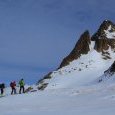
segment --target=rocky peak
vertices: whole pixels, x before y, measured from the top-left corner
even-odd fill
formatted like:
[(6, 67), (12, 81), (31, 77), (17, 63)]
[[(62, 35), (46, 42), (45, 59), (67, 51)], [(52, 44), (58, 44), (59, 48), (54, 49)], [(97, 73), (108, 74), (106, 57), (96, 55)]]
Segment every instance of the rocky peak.
[[(95, 41), (95, 44), (94, 49), (99, 52), (102, 52), (102, 56), (104, 56), (104, 59), (111, 59), (110, 55), (109, 54), (108, 49), (111, 48), (114, 52), (115, 50), (115, 27), (114, 23), (110, 22), (112, 21), (106, 20), (100, 25), (100, 26), (97, 32), (90, 38), (90, 35), (88, 31), (86, 31), (83, 33), (78, 41), (75, 46), (71, 53), (66, 57), (63, 60), (59, 68), (61, 68), (67, 65), (74, 60), (79, 58), (81, 55), (82, 54), (86, 54), (90, 51), (89, 44), (92, 42), (90, 41)], [(108, 56), (105, 56), (106, 55)]]
[(90, 36), (89, 31), (86, 31), (81, 35), (80, 39), (79, 39), (71, 53), (65, 58), (63, 60), (59, 68), (61, 68), (67, 65), (72, 61), (80, 57), (82, 53), (83, 54), (87, 54), (90, 50), (89, 44), (91, 43), (91, 39)]
[(115, 60), (114, 62), (110, 68), (110, 72), (115, 72)]
[(103, 22), (100, 26), (97, 32), (92, 36), (91, 40), (94, 41), (95, 41), (95, 48), (94, 46), (95, 50), (97, 50), (99, 52), (103, 52), (104, 50), (108, 50), (110, 46), (112, 48), (110, 49), (115, 49), (115, 24), (114, 24), (110, 21), (108, 20), (107, 20), (103, 21)]
[[(63, 60), (58, 69), (59, 69), (67, 65), (74, 60), (80, 57), (82, 53), (83, 54), (87, 54), (90, 50), (89, 43), (90, 45), (91, 41), (90, 35), (88, 31), (86, 31), (81, 35), (80, 39), (79, 39), (71, 53), (65, 58)], [(44, 90), (47, 86), (49, 84), (45, 81), (47, 81), (52, 78), (52, 72), (50, 72), (50, 73), (44, 76), (43, 79), (39, 80), (37, 84), (38, 85), (38, 89), (40, 90)]]
[(97, 32), (93, 35), (91, 39), (94, 41), (98, 39), (114, 39), (115, 37), (115, 24), (108, 20), (107, 20), (103, 21), (103, 22), (100, 26)]

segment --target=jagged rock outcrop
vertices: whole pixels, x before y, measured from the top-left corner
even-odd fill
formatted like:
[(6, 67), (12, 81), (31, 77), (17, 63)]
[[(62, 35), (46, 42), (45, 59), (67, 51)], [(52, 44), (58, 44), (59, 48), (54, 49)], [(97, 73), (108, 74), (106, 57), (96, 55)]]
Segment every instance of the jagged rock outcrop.
[(80, 39), (79, 39), (71, 53), (65, 58), (63, 60), (59, 68), (61, 68), (67, 65), (72, 61), (80, 57), (82, 53), (83, 54), (87, 54), (90, 50), (89, 43), (90, 45), (91, 41), (90, 35), (88, 31), (86, 31), (81, 35)]
[(95, 41), (95, 48), (94, 46), (95, 50), (98, 50), (96, 51), (101, 52), (105, 50), (106, 50), (110, 49), (108, 48), (111, 47), (111, 49), (115, 50), (115, 26), (111, 21), (107, 20), (105, 20), (101, 25), (97, 32), (92, 36), (91, 40), (94, 41)]
[(114, 63), (109, 67), (110, 68), (103, 72), (105, 73), (99, 78), (98, 82), (107, 81), (114, 77), (115, 71), (115, 60)]
[(110, 72), (115, 72), (115, 60), (110, 69)]
[(37, 84), (38, 86), (38, 90), (44, 90), (47, 86), (49, 84), (44, 81), (52, 78), (51, 74), (53, 73), (51, 72), (48, 73), (48, 74), (43, 77), (43, 79), (40, 79)]
[(100, 26), (97, 32), (92, 36), (91, 40), (97, 41), (95, 40), (100, 39), (107, 39), (105, 32), (105, 29), (106, 31), (111, 24), (111, 28), (110, 32), (111, 32), (115, 31), (115, 26), (111, 21), (107, 20), (106, 20), (104, 21), (103, 22)]

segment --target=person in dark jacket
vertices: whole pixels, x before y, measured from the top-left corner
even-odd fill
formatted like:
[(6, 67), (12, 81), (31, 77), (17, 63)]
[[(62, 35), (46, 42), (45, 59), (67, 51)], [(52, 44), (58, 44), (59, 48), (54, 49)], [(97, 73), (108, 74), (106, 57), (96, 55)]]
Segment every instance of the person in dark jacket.
[(25, 92), (25, 87), (24, 89), (25, 84), (23, 79), (22, 78), (19, 82), (20, 89), (19, 92), (20, 95), (22, 90), (24, 94)]
[(1, 95), (5, 94), (4, 93), (5, 84), (3, 83), (1, 84), (0, 85)]
[(15, 95), (16, 93), (16, 82), (14, 81), (10, 83), (10, 86), (12, 90), (11, 93), (12, 96), (14, 92)]

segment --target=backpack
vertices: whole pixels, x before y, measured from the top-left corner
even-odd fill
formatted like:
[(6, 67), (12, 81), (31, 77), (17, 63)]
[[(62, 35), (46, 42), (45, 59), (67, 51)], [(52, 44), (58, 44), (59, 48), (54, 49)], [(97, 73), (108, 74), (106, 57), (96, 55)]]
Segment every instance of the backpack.
[(3, 88), (1, 89), (5, 88), (5, 84), (3, 82), (1, 85), (0, 83), (0, 88)]
[(24, 86), (25, 84), (23, 80), (20, 80), (19, 84), (20, 86)]
[(11, 82), (10, 85), (10, 87), (15, 88), (16, 84), (15, 82)]
[(3, 82), (2, 87), (3, 88), (5, 88), (5, 84)]

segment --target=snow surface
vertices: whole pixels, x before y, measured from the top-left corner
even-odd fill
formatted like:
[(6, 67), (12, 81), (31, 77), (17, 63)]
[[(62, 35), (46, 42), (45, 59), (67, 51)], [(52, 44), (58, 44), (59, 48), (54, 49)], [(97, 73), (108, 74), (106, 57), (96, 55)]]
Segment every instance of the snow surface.
[[(106, 78), (106, 82), (98, 82), (98, 81), (103, 74), (103, 78), (104, 76), (104, 71), (108, 69), (108, 67), (110, 67), (114, 61), (115, 57), (115, 55), (111, 49), (107, 51), (106, 55), (102, 55), (102, 54), (95, 51), (94, 48), (94, 42), (92, 42), (90, 48), (90, 52), (86, 55), (82, 55), (79, 59), (72, 62), (67, 66), (60, 69), (52, 73), (52, 79), (48, 80), (44, 80), (44, 82), (49, 83), (48, 87), (43, 91), (40, 91), (22, 94), (12, 95), (11, 97), (10, 92), (10, 88), (7, 88), (5, 92), (6, 96), (1, 98), (0, 99), (0, 114), (3, 115), (103, 115), (101, 114), (108, 115), (114, 115), (115, 113), (115, 83), (112, 77), (108, 79), (112, 79), (108, 81)], [(111, 59), (106, 59), (108, 60), (102, 59), (108, 55), (112, 58)], [(32, 86), (35, 88), (36, 90), (36, 86)]]
[(9, 96), (11, 95), (5, 96), (7, 97), (0, 98), (0, 114), (3, 115), (77, 115), (75, 114), (82, 115), (103, 115), (101, 114), (108, 115), (114, 115), (115, 113), (115, 108), (114, 110), (115, 104), (115, 84), (110, 84), (108, 85), (102, 84), (86, 86), (85, 87), (83, 86), (77, 88), (59, 89), (49, 89), (44, 91), (40, 91), (32, 93), (17, 95)]

